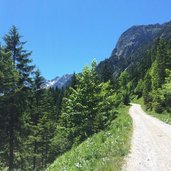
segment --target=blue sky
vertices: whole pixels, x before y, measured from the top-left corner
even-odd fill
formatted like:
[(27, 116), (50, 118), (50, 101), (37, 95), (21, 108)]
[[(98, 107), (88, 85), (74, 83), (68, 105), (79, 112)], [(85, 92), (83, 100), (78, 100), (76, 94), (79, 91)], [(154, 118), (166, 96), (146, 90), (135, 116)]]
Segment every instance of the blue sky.
[(23, 35), (23, 40), (29, 41), (26, 46), (26, 49), (33, 51), (32, 58), (34, 63), (41, 71), (43, 76), (47, 79), (51, 79), (57, 76), (60, 76), (67, 73), (80, 72), (85, 65), (89, 65), (94, 58), (99, 62), (109, 57), (120, 35), (127, 29), (133, 25), (158, 23), (162, 23), (171, 20), (171, 0), (0, 0), (0, 35), (2, 39), (4, 34), (8, 32), (9, 28), (13, 25), (17, 26), (21, 35)]

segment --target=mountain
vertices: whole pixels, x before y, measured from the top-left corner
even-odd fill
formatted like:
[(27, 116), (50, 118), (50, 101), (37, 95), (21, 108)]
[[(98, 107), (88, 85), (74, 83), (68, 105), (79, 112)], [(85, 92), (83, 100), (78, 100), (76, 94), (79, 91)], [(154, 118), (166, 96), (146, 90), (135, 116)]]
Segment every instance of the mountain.
[(58, 77), (58, 76), (55, 78), (51, 80), (47, 80), (43, 86), (43, 88), (47, 88), (45, 89), (52, 88), (59, 88), (60, 89), (65, 88), (71, 83), (72, 79), (72, 74), (66, 74), (61, 77)]
[[(103, 61), (101, 61), (97, 67), (97, 72), (101, 73), (106, 66), (107, 64), (107, 68), (116, 76), (117, 76), (123, 71), (131, 66), (135, 63), (139, 61), (143, 57), (146, 50), (153, 46), (157, 38), (161, 38), (169, 40), (171, 39), (171, 21), (163, 24), (157, 24), (143, 25), (133, 26), (124, 32), (120, 37), (116, 45), (111, 54), (111, 56)], [(72, 75), (73, 74), (66, 74), (61, 77), (57, 77), (51, 80), (47, 80), (44, 86), (42, 87), (49, 88), (51, 87), (56, 88), (65, 88), (71, 83)]]
[(107, 67), (111, 69), (115, 76), (119, 75), (119, 74), (130, 66), (135, 62), (141, 58), (146, 51), (148, 49), (152, 46), (153, 46), (157, 38), (162, 38), (167, 40), (171, 39), (171, 21), (163, 24), (156, 24), (144, 25), (134, 26), (125, 31), (120, 37), (115, 47), (112, 52), (110, 57), (99, 63), (98, 67), (97, 65), (97, 70), (100, 74), (102, 71), (106, 64), (108, 66)]

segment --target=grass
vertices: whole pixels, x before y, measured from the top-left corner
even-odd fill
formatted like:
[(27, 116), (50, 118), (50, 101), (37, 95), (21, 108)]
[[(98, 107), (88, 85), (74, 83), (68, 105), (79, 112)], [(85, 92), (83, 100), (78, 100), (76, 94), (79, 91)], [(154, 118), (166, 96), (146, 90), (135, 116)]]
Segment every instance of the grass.
[(166, 123), (171, 124), (171, 113), (166, 112), (166, 111), (162, 113), (159, 113), (161, 114), (154, 112), (156, 111), (152, 111), (146, 110), (146, 108), (143, 101), (143, 98), (139, 98), (141, 99), (134, 99), (133, 102), (136, 103), (141, 104), (142, 107), (144, 111), (148, 113), (148, 114), (153, 116)]
[(118, 110), (119, 113), (117, 117), (111, 124), (109, 128), (105, 131), (101, 131), (101, 132), (96, 134), (89, 138), (77, 147), (72, 149), (71, 150), (71, 151), (65, 153), (65, 154), (58, 158), (56, 160), (47, 170), (48, 171), (117, 171), (121, 170), (122, 164), (123, 166), (124, 157), (128, 154), (130, 147), (130, 142), (132, 131), (132, 121), (129, 115), (128, 114), (128, 108), (130, 107), (123, 107)]
[(166, 123), (171, 124), (171, 113), (165, 112), (164, 112), (160, 114), (156, 113), (153, 111), (147, 113), (149, 113), (149, 114), (161, 120)]

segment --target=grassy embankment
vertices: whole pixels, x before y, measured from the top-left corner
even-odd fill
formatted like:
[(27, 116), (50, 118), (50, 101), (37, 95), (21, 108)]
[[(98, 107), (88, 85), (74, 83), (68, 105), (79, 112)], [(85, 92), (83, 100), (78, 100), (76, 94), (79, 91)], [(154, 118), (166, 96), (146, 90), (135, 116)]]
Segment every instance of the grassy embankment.
[(134, 99), (133, 102), (136, 103), (141, 104), (142, 107), (144, 111), (145, 111), (149, 114), (161, 120), (166, 123), (171, 124), (171, 113), (166, 112), (160, 113), (161, 114), (154, 112), (156, 111), (150, 111), (146, 110), (146, 108), (143, 101), (143, 98), (139, 98), (141, 99)]
[(121, 170), (124, 158), (128, 153), (130, 148), (130, 142), (132, 131), (132, 121), (129, 115), (128, 116), (128, 111), (129, 107), (123, 107), (118, 110), (119, 113), (117, 117), (112, 123), (108, 129), (99, 133), (96, 134), (89, 138), (77, 147), (72, 149), (68, 152), (65, 153), (65, 154), (58, 158), (54, 162), (47, 170), (48, 171), (117, 171)]

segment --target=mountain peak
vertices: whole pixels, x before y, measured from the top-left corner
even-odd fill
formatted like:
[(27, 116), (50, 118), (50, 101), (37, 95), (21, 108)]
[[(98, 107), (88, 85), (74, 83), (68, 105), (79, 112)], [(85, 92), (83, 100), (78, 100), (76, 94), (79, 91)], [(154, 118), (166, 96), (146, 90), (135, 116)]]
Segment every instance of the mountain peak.
[(58, 89), (66, 88), (71, 82), (72, 78), (72, 74), (66, 74), (60, 77), (58, 76), (51, 80), (47, 80), (43, 86), (43, 87), (47, 89), (50, 88), (60, 88)]
[(158, 24), (140, 25), (136, 25), (131, 27), (124, 32), (120, 37), (115, 47), (112, 52), (111, 56), (107, 59), (103, 61), (98, 65), (97, 69), (100, 73), (101, 68), (104, 68), (105, 63), (107, 63), (108, 67), (111, 69), (115, 76), (120, 75), (118, 74), (127, 68), (134, 62), (138, 60), (142, 57), (144, 52), (153, 45), (157, 38), (169, 39), (170, 41), (171, 37), (171, 21), (170, 21), (163, 24)]

